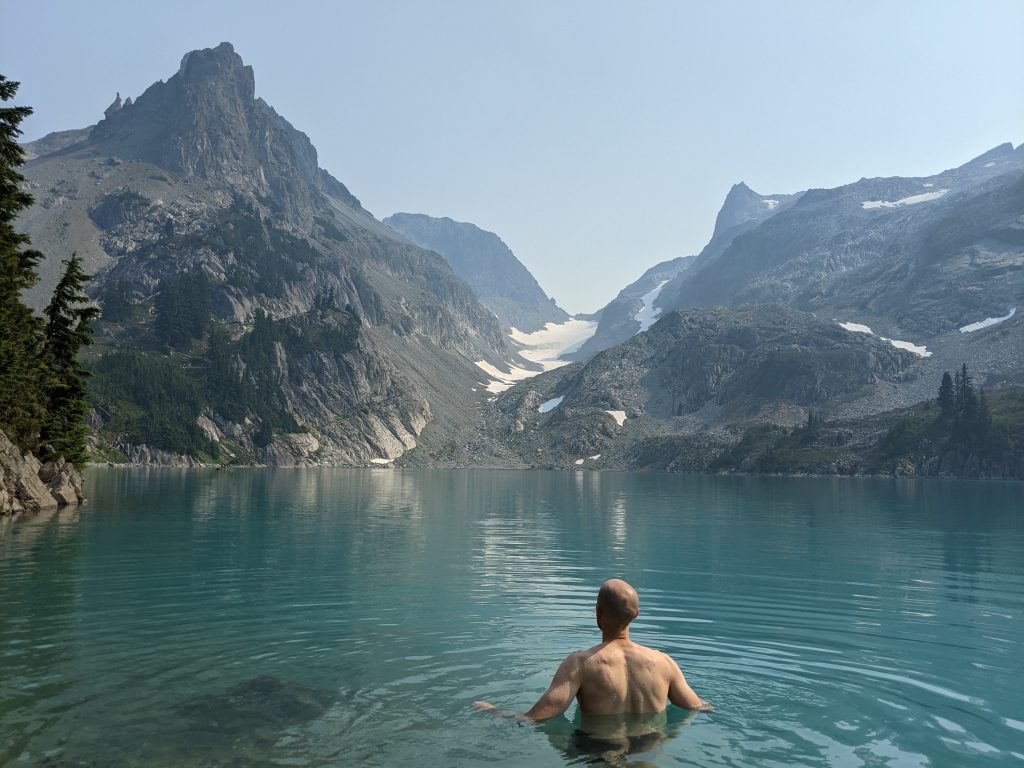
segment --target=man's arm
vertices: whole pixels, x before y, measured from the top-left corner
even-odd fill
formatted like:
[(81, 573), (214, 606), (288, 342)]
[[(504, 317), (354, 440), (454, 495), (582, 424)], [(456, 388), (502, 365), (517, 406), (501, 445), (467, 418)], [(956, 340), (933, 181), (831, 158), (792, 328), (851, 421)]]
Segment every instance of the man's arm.
[(580, 686), (580, 662), (576, 654), (572, 654), (563, 661), (556, 673), (548, 689), (529, 711), (522, 714), (515, 714), (501, 710), (486, 702), (474, 702), (473, 706), (490, 713), (519, 721), (525, 720), (538, 722), (550, 719), (564, 713), (576, 696)]
[(669, 699), (671, 703), (679, 707), (700, 711), (714, 712), (713, 705), (696, 694), (688, 684), (676, 661), (666, 654), (664, 655), (670, 666), (670, 676)]

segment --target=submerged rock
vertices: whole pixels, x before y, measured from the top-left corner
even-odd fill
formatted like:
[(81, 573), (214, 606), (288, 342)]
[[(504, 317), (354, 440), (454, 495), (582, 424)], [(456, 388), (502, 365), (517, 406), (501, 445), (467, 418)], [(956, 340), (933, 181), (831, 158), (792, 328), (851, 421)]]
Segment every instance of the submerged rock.
[(220, 693), (200, 695), (184, 702), (175, 708), (176, 713), (187, 721), (187, 729), (194, 734), (203, 734), (206, 738), (235, 740), (247, 736), (256, 741), (261, 741), (287, 727), (312, 720), (323, 714), (333, 702), (334, 696), (328, 692), (270, 676), (262, 676), (238, 684)]

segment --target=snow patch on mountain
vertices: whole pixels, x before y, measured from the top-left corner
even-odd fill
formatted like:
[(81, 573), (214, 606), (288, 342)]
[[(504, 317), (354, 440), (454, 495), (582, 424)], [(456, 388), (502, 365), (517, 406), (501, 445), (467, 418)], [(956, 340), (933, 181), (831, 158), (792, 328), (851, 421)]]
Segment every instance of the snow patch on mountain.
[(763, 204), (767, 206), (769, 210), (773, 210), (780, 204), (778, 200), (771, 199), (767, 199), (762, 201)]
[(862, 324), (852, 323), (846, 323), (840, 322), (838, 325), (848, 331), (865, 333), (873, 335), (873, 332), (870, 327)]
[(925, 345), (916, 345), (911, 342), (880, 337), (883, 341), (888, 341), (892, 346), (909, 351), (921, 357), (930, 357), (933, 352), (928, 351)]
[(564, 365), (569, 361), (560, 360), (560, 356), (576, 351), (597, 331), (598, 321), (586, 321), (573, 318), (561, 323), (548, 322), (543, 329), (532, 333), (526, 333), (513, 327), (509, 335), (512, 340), (523, 347), (518, 353), (523, 357), (542, 366), (546, 371)]
[(544, 402), (538, 407), (538, 413), (548, 413), (559, 405), (563, 400), (565, 396), (560, 396)]
[(604, 412), (609, 415), (616, 421), (617, 425), (621, 427), (624, 423), (627, 417), (624, 411), (618, 410), (607, 410)]
[(640, 323), (640, 328), (637, 333), (646, 331), (655, 321), (661, 313), (661, 309), (653, 307), (653, 303), (657, 298), (664, 287), (669, 281), (663, 280), (657, 284), (655, 288), (646, 294), (642, 296), (641, 300), (643, 305), (641, 309), (633, 318)]
[(1015, 315), (1016, 307), (1012, 307), (1007, 315), (1000, 317), (990, 317), (980, 321), (963, 326), (958, 330), (962, 333), (969, 333), (998, 324), (1010, 319)]
[(517, 382), (537, 375), (542, 372), (566, 365), (569, 361), (560, 359), (561, 355), (575, 351), (594, 335), (599, 324), (595, 321), (570, 319), (562, 323), (548, 322), (543, 329), (532, 333), (526, 333), (513, 327), (508, 336), (521, 347), (518, 352), (521, 357), (539, 366), (540, 370), (527, 369), (509, 364), (509, 371), (503, 371), (483, 359), (474, 363), (490, 376), (491, 380), (481, 385), (493, 394), (498, 394), (510, 388)]
[(484, 385), (489, 393), (498, 394), (508, 389), (517, 382), (539, 374), (541, 371), (530, 370), (510, 365), (508, 372), (503, 371), (484, 360), (479, 360), (474, 363), (490, 376), (491, 380)]
[[(897, 340), (879, 336), (880, 339), (887, 342), (897, 348), (909, 351), (921, 357), (930, 357), (933, 353), (928, 351), (926, 346), (921, 345), (917, 345), (909, 341)], [(865, 333), (871, 335), (876, 335), (870, 327), (862, 324), (845, 322), (838, 322), (839, 326), (850, 332)]]
[(865, 209), (890, 208), (894, 208), (917, 204), (935, 200), (941, 198), (949, 192), (948, 188), (910, 196), (894, 201), (863, 201), (861, 206)]

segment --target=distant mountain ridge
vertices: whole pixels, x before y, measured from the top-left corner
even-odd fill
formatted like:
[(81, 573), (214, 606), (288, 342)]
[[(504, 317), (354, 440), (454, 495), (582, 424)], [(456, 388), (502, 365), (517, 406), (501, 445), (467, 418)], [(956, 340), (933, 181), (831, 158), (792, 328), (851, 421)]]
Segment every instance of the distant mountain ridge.
[[(599, 330), (574, 357), (581, 362), (539, 375), (500, 395), (486, 421), (493, 440), (528, 466), (635, 469), (794, 471), (1022, 477), (1019, 388), (1024, 379), (1024, 150), (1005, 143), (954, 169), (923, 178), (864, 179), (835, 189), (763, 196), (738, 183), (728, 193), (709, 243), (696, 257), (655, 265), (600, 312)], [(976, 384), (994, 394), (1006, 440), (998, 457), (958, 444), (959, 432), (933, 421), (928, 411), (942, 373), (967, 363)], [(895, 427), (913, 422), (913, 438), (888, 437), (885, 414), (897, 414)]]
[[(542, 356), (564, 327), (531, 344), (509, 342), (507, 330), (531, 331), (568, 320), (498, 236), (468, 224), (408, 213), (377, 221), (342, 183), (322, 169), (309, 139), (255, 95), (254, 75), (228, 43), (186, 55), (179, 72), (130, 101), (117, 99), (97, 126), (53, 134), (30, 144), (25, 175), (37, 203), (20, 222), (47, 257), (34, 298), (39, 307), (52, 286), (59, 258), (76, 249), (96, 276), (92, 288), (105, 313), (91, 359), (97, 459), (141, 463), (198, 463), (470, 465), (706, 469), (710, 456), (764, 426), (795, 429), (811, 415), (853, 427), (833, 426), (814, 439), (881, 440), (874, 416), (932, 398), (940, 372), (967, 362), (980, 387), (1007, 388), (1024, 380), (1024, 149), (1004, 144), (961, 166), (927, 178), (864, 179), (835, 189), (762, 196), (741, 183), (729, 190), (708, 243), (699, 254), (655, 264), (595, 315), (597, 330), (564, 367), (523, 378), (558, 363)], [(735, 467), (770, 466), (758, 456), (745, 454)], [(509, 379), (495, 388), (490, 371), (507, 369)]]
[(778, 302), (808, 311), (860, 316), (875, 322), (885, 321), (885, 332), (931, 335), (958, 327), (979, 313), (1001, 313), (1024, 297), (1024, 266), (1021, 262), (1019, 181), (1024, 174), (1024, 148), (1003, 144), (959, 167), (929, 177), (865, 179), (833, 189), (810, 190), (763, 221), (732, 237), (722, 248), (706, 248), (685, 278), (662, 296), (667, 308)]
[(534, 277), (499, 237), (470, 223), (458, 222), (446, 217), (436, 218), (423, 214), (395, 213), (382, 221), (422, 247), (435, 251), (446, 259), (454, 271), (472, 287), (480, 301), (498, 317), (502, 324), (528, 333), (539, 330), (549, 323), (562, 323), (570, 316), (547, 296)]

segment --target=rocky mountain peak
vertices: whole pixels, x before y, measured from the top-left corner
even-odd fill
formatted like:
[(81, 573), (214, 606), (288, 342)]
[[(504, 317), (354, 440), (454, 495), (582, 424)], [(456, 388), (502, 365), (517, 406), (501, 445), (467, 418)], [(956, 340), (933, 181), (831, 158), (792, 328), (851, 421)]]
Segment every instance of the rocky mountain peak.
[(214, 48), (191, 51), (182, 58), (179, 70), (175, 77), (195, 88), (208, 88), (229, 93), (233, 90), (241, 102), (246, 103), (252, 102), (255, 97), (255, 76), (251, 66), (245, 65), (241, 57), (229, 42), (223, 42)]
[(975, 165), (1001, 161), (1010, 159), (1014, 154), (1015, 150), (1011, 142), (1005, 142), (989, 150), (970, 161), (967, 165)]
[(741, 181), (731, 188), (716, 219), (715, 233), (721, 233), (735, 226), (743, 223), (753, 218), (759, 218), (760, 209), (764, 207), (763, 198)]
[(116, 148), (119, 155), (155, 163), (169, 170), (205, 176), (216, 176), (248, 165), (254, 171), (251, 147), (258, 109), (255, 99), (255, 81), (252, 68), (245, 65), (229, 43), (223, 43), (215, 48), (193, 51), (185, 55), (178, 72), (165, 82), (159, 81), (147, 89), (130, 108), (125, 108), (117, 99), (93, 131), (92, 141)]
[(109, 111), (90, 136), (91, 143), (117, 157), (148, 162), (184, 176), (193, 176), (218, 183), (260, 199), (272, 199), (281, 212), (296, 225), (309, 225), (317, 193), (327, 194), (351, 208), (360, 209), (359, 203), (344, 186), (319, 168), (317, 153), (309, 139), (255, 95), (255, 79), (252, 67), (245, 64), (229, 42), (213, 48), (192, 51), (184, 56), (178, 73), (149, 87), (134, 103), (126, 102), (118, 109)]
[(181, 65), (178, 69), (178, 75), (184, 80), (195, 83), (210, 83), (214, 84), (233, 83), (240, 87), (240, 93), (245, 100), (251, 101), (256, 96), (256, 80), (252, 67), (248, 67), (230, 43), (222, 43), (215, 48), (206, 48), (187, 52), (181, 58)]

